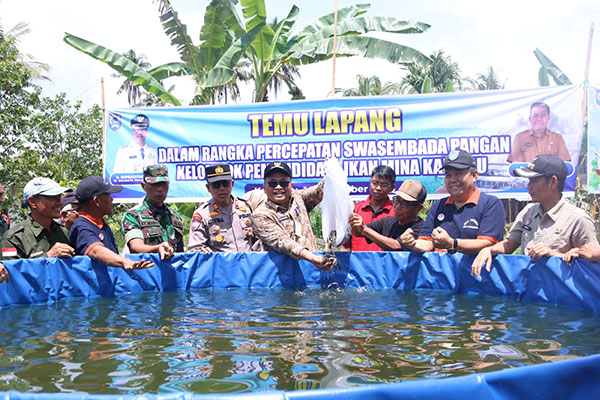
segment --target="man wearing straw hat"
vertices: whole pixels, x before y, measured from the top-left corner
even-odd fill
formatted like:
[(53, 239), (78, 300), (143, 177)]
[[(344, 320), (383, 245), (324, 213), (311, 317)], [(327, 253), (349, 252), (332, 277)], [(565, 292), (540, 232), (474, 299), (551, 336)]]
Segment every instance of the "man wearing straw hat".
[(427, 193), (425, 188), (419, 181), (413, 180), (406, 180), (394, 194), (393, 202), (394, 204), (394, 216), (390, 216), (365, 224), (361, 216), (357, 214), (352, 214), (349, 219), (352, 229), (354, 235), (365, 238), (368, 243), (372, 242), (376, 244), (386, 251), (409, 251), (412, 250), (402, 243), (401, 237), (407, 229), (411, 229), (415, 240), (423, 225), (424, 221), (417, 215), (422, 208), (423, 201), (426, 199)]

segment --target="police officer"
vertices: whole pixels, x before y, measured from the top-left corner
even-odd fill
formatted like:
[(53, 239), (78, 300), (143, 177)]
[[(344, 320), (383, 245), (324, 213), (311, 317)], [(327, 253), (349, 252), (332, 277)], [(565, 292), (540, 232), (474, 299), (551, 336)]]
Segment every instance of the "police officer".
[(143, 172), (143, 178), (141, 185), (146, 194), (143, 202), (127, 211), (122, 220), (122, 230), (125, 237), (126, 245), (132, 253), (159, 253), (162, 260), (172, 257), (175, 252), (184, 252), (183, 227), (183, 222), (178, 212), (170, 208), (165, 202), (169, 188), (168, 170), (166, 166), (158, 164), (146, 166)]
[[(188, 251), (216, 252), (248, 252), (253, 250), (253, 245), (258, 241), (254, 237), (250, 218), (252, 210), (247, 202), (231, 195), (234, 183), (229, 165), (225, 164), (206, 167), (207, 189), (213, 197), (194, 211), (191, 222)], [(255, 246), (255, 250), (260, 249)]]
[(66, 228), (53, 221), (60, 216), (61, 204), (61, 194), (67, 190), (51, 179), (45, 178), (34, 178), (27, 183), (24, 188), (24, 200), (30, 211), (30, 215), (18, 225), (11, 228), (2, 236), (1, 244), (2, 250), (2, 258), (7, 259), (45, 257), (70, 257), (74, 254), (74, 250), (71, 246)]
[(141, 113), (131, 119), (131, 129), (132, 141), (129, 145), (122, 146), (118, 149), (113, 170), (114, 173), (138, 173), (142, 172), (145, 166), (153, 164), (157, 162), (157, 155), (156, 148), (146, 144), (146, 138), (148, 134), (149, 122), (149, 118)]

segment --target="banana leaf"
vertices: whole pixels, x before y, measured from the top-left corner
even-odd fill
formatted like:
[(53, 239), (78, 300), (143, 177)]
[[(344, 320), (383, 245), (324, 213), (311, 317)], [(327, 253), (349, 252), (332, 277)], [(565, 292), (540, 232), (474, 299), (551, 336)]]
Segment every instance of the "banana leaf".
[(559, 68), (547, 57), (537, 48), (534, 50), (534, 54), (548, 75), (552, 77), (554, 81), (557, 85), (571, 85), (572, 83), (569, 78), (565, 75), (563, 71)]
[(235, 73), (234, 68), (241, 57), (251, 45), (256, 38), (262, 31), (264, 23), (256, 26), (232, 44), (213, 68), (203, 75), (199, 82), (199, 87), (202, 88), (214, 87), (223, 85), (229, 82), (233, 79)]
[[(377, 59), (383, 59), (391, 63), (406, 64), (417, 64), (425, 66), (430, 63), (429, 58), (417, 50), (410, 47), (385, 40), (366, 36), (344, 36), (339, 38), (336, 45), (337, 49), (337, 56), (362, 56), (366, 58)], [(298, 47), (289, 58), (292, 63), (305, 64), (309, 64), (331, 58), (333, 47), (333, 38), (327, 38), (310, 44), (310, 46), (305, 48)]]
[(63, 40), (72, 47), (94, 58), (107, 64), (116, 71), (125, 76), (135, 84), (139, 85), (160, 99), (174, 105), (181, 105), (178, 99), (169, 93), (162, 85), (159, 81), (154, 78), (146, 71), (140, 68), (133, 62), (124, 56), (109, 49), (73, 35), (66, 33)]
[(165, 33), (169, 38), (172, 45), (176, 47), (182, 61), (190, 68), (197, 71), (202, 67), (199, 58), (199, 51), (198, 47), (194, 45), (191, 39), (187, 33), (187, 27), (179, 20), (177, 12), (175, 12), (171, 6), (159, 17)]
[[(356, 4), (338, 10), (338, 25), (345, 20), (355, 18), (367, 12), (370, 7), (370, 4)], [(317, 32), (326, 27), (334, 25), (335, 18), (334, 13), (330, 13), (318, 19), (315, 23), (308, 25), (301, 30), (301, 35), (311, 34)]]

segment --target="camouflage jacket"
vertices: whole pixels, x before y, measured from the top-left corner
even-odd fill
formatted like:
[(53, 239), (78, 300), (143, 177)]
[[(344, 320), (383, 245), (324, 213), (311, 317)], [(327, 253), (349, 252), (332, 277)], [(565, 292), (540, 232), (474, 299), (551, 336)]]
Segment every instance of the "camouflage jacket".
[(260, 247), (252, 246), (258, 241), (253, 234), (252, 224), (250, 219), (251, 209), (247, 202), (240, 198), (232, 197), (231, 206), (226, 208), (220, 207), (212, 198), (193, 212), (188, 247), (188, 251), (199, 251), (203, 247), (207, 247), (216, 252), (250, 252), (254, 250), (260, 250)]
[(162, 208), (157, 207), (145, 197), (143, 202), (127, 211), (123, 217), (122, 224), (122, 231), (125, 237), (126, 243), (135, 238), (143, 239), (145, 245), (156, 245), (166, 241), (173, 247), (176, 252), (184, 252), (183, 227), (183, 222), (178, 212), (171, 209), (166, 203)]
[(304, 249), (313, 252), (318, 250), (315, 236), (312, 229), (309, 217), (309, 212), (322, 201), (324, 181), (323, 179), (316, 185), (305, 189), (292, 191), (289, 207), (285, 209), (270, 200), (260, 205), (252, 214), (252, 223), (256, 236), (261, 240), (266, 251), (277, 251), (299, 259), (300, 252)]

